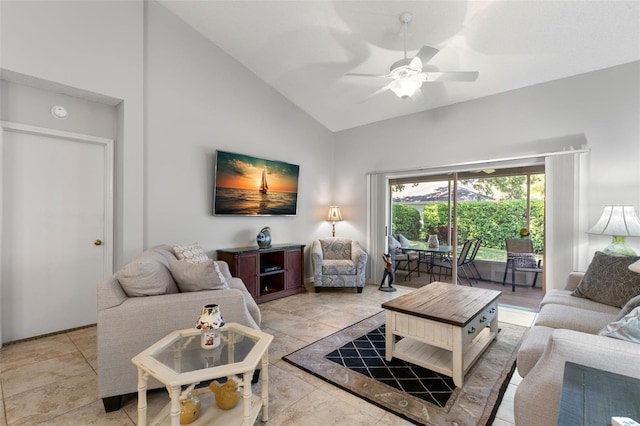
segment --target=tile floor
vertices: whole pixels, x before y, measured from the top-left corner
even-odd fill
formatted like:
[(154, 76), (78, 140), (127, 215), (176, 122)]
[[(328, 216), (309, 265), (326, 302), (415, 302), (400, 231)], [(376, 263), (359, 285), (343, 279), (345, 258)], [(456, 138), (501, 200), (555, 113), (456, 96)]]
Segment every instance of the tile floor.
[[(352, 290), (325, 290), (319, 293), (311, 291), (260, 305), (263, 316), (262, 329), (275, 337), (270, 349), (269, 387), (270, 397), (270, 419), (267, 425), (317, 425), (338, 424), (361, 425), (404, 425), (410, 423), (306, 373), (281, 360), (282, 356), (380, 311), (380, 303), (413, 290), (397, 285), (398, 291), (394, 293), (379, 292), (376, 285), (367, 285), (361, 295)], [(0, 351), (0, 425), (135, 425), (137, 420), (136, 395), (126, 397), (122, 410), (106, 414), (97, 393), (97, 381), (96, 326), (4, 346)], [(513, 424), (513, 395), (520, 378), (516, 377), (511, 381), (493, 425), (500, 426)], [(536, 313), (503, 307), (499, 312), (501, 321), (527, 326), (532, 324)], [(153, 416), (169, 400), (165, 390), (150, 391), (148, 413)]]

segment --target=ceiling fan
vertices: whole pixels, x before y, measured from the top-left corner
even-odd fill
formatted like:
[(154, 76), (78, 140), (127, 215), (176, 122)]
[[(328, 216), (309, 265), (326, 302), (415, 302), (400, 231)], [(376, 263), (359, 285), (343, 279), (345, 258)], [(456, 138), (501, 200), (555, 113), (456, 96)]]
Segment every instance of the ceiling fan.
[(389, 89), (402, 99), (406, 99), (412, 96), (421, 87), (424, 82), (449, 81), (475, 81), (479, 73), (476, 71), (465, 71), (435, 72), (427, 71), (423, 68), (429, 60), (433, 58), (440, 50), (426, 45), (422, 47), (414, 58), (407, 58), (406, 41), (408, 24), (412, 21), (413, 15), (409, 12), (404, 12), (399, 16), (404, 28), (404, 59), (397, 61), (391, 65), (389, 74), (385, 75), (381, 75), (357, 73), (348, 73), (347, 76), (375, 77), (384, 78), (392, 80), (390, 83), (370, 95), (367, 99), (377, 95)]

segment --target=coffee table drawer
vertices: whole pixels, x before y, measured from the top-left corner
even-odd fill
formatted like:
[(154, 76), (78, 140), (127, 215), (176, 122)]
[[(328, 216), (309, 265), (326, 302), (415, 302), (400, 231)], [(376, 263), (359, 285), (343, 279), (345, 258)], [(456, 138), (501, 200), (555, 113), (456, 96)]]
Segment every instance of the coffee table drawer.
[(494, 302), (473, 318), (471, 322), (465, 326), (462, 332), (463, 336), (463, 344), (465, 345), (469, 344), (479, 335), (482, 330), (491, 324), (497, 313), (497, 302)]

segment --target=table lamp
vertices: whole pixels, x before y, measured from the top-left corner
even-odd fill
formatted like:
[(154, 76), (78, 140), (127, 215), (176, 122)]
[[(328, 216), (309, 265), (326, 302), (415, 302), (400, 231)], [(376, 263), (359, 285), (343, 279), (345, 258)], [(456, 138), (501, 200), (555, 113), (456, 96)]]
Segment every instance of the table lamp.
[(586, 232), (591, 234), (606, 235), (612, 236), (612, 243), (603, 250), (604, 253), (632, 256), (636, 255), (633, 249), (626, 244), (626, 237), (631, 236), (640, 236), (640, 222), (633, 206), (615, 205), (608, 205), (604, 207), (602, 215), (596, 224)]
[(343, 221), (339, 207), (335, 206), (330, 206), (327, 218), (327, 222), (328, 221), (332, 222), (332, 237), (335, 237), (335, 223), (341, 221)]

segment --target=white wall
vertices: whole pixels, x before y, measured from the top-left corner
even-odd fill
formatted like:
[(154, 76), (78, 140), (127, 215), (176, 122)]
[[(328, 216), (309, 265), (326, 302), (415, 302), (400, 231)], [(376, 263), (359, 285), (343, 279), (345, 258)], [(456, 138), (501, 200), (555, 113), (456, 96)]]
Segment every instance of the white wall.
[[(116, 225), (117, 229), (116, 266), (131, 258), (141, 249), (158, 243), (199, 242), (209, 249), (253, 244), (257, 231), (268, 224), (273, 230), (274, 242), (310, 243), (313, 239), (330, 233), (330, 224), (324, 221), (328, 204), (340, 204), (345, 221), (337, 224), (337, 234), (366, 241), (366, 173), (375, 170), (410, 169), (549, 150), (536, 141), (583, 133), (591, 150), (587, 183), (589, 187), (588, 222), (593, 223), (606, 203), (628, 203), (640, 208), (640, 140), (639, 63), (635, 63), (340, 132), (333, 135), (157, 3), (138, 0), (122, 2), (0, 1), (0, 68), (5, 72), (29, 76), (63, 90), (74, 88), (120, 101), (118, 109)], [(297, 217), (214, 217), (211, 212), (213, 157), (216, 148), (290, 162), (301, 165), (299, 208)], [(589, 237), (593, 249), (607, 245), (607, 237)], [(638, 249), (640, 242), (632, 237), (629, 242)]]
[[(330, 204), (333, 167), (334, 135), (327, 130), (218, 48), (157, 3), (151, 2), (146, 6), (145, 59), (145, 247), (162, 243), (183, 244), (198, 242), (208, 251), (232, 247), (255, 246), (256, 236), (262, 227), (271, 226), (273, 243), (297, 243), (309, 246), (314, 238), (330, 235), (330, 224), (324, 221)], [(295, 217), (222, 217), (212, 215), (214, 157), (217, 149), (283, 161), (300, 165), (298, 212)], [(311, 270), (308, 264), (304, 275), (312, 276)]]
[(116, 146), (117, 165), (116, 176), (116, 242), (115, 255), (116, 265), (120, 265), (142, 249), (143, 237), (143, 155), (143, 0), (117, 1), (2, 1), (0, 3), (0, 68), (4, 78), (62, 93), (110, 102), (119, 102), (118, 136)]
[[(583, 134), (590, 149), (587, 177), (588, 197), (587, 222), (592, 225), (599, 218), (604, 204), (633, 204), (640, 213), (640, 62), (632, 63), (429, 111), (343, 131), (335, 134), (341, 155), (336, 158), (336, 202), (346, 206), (353, 221), (354, 237), (364, 239), (366, 220), (366, 172), (421, 168), (560, 150), (568, 139), (562, 136)], [(591, 236), (589, 240), (590, 252), (604, 248), (611, 238)], [(628, 238), (630, 245), (640, 253), (640, 238)]]
[[(110, 139), (115, 139), (117, 135), (117, 118), (116, 107), (72, 96), (8, 81), (0, 80), (0, 92), (2, 96), (0, 100), (0, 120), (87, 135), (98, 136)], [(53, 105), (60, 105), (65, 107), (70, 114), (64, 121), (54, 118), (50, 111)]]

